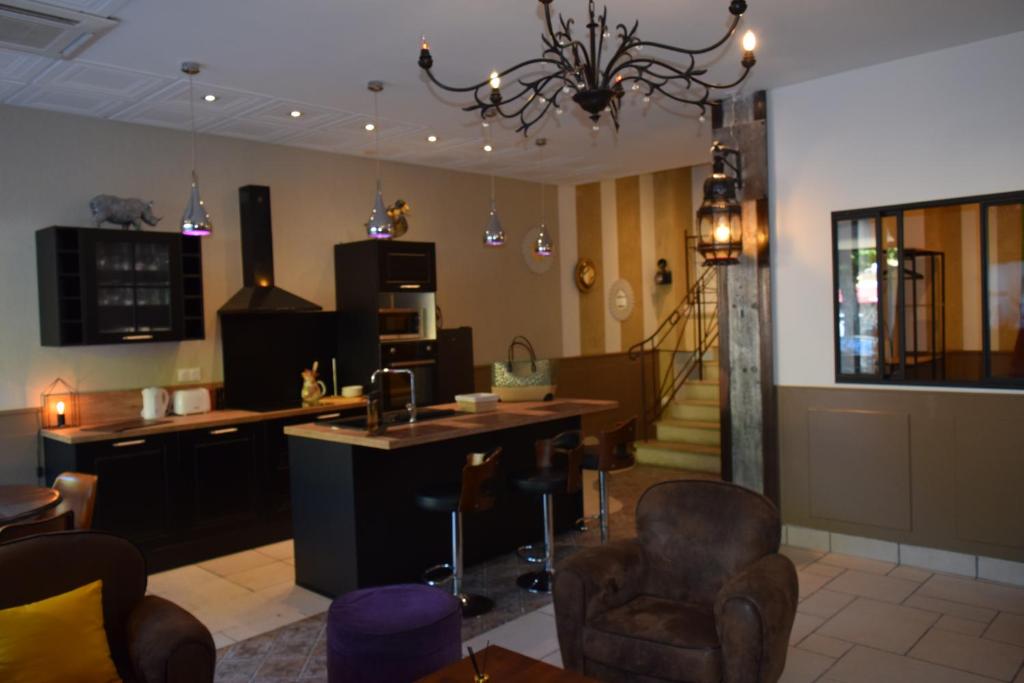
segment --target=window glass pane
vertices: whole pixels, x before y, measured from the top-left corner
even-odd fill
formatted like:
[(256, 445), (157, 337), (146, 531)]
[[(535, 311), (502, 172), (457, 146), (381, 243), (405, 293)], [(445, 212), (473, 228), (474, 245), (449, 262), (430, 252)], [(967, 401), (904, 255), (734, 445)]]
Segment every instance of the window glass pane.
[(838, 309), (839, 359), (840, 372), (844, 374), (877, 374), (879, 370), (879, 319), (878, 310), (877, 249), (875, 222), (873, 218), (838, 221), (836, 238), (837, 290)]
[(903, 314), (906, 340), (906, 379), (913, 381), (938, 381), (957, 382), (982, 380), (984, 373), (981, 297), (980, 210), (978, 203), (932, 207), (907, 211), (903, 214), (904, 247), (901, 264), (904, 291)]
[(1024, 220), (1021, 203), (987, 207), (989, 329), (991, 353), (991, 376), (997, 378), (1024, 378), (1024, 300), (1022, 296), (1022, 283), (1024, 279)]
[(902, 348), (898, 311), (899, 293), (899, 282), (898, 219), (896, 215), (882, 216), (883, 266), (883, 276), (880, 280), (879, 302), (881, 306), (880, 319), (882, 349), (885, 365), (884, 376), (889, 377), (899, 377)]

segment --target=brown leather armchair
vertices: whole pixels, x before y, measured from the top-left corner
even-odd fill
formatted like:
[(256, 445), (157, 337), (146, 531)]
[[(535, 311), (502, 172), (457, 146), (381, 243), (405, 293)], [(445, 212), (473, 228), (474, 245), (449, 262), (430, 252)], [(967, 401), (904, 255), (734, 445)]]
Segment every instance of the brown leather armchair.
[[(200, 683), (213, 682), (216, 652), (210, 632), (193, 616), (173, 603), (155, 596), (146, 596), (146, 566), (140, 551), (129, 541), (109, 534), (87, 531), (67, 531), (24, 538), (0, 545), (0, 609), (45, 599), (102, 579), (104, 624), (114, 663), (125, 683)], [(62, 638), (74, 638), (74, 633), (53, 634), (56, 643)]]
[(584, 549), (560, 564), (555, 575), (554, 602), (559, 641), (564, 667), (604, 681), (639, 683), (667, 681), (748, 683), (777, 682), (783, 670), (798, 598), (797, 574), (791, 560), (778, 553), (781, 526), (778, 510), (767, 498), (739, 486), (715, 481), (674, 481), (655, 485), (642, 496), (637, 507), (637, 538)]

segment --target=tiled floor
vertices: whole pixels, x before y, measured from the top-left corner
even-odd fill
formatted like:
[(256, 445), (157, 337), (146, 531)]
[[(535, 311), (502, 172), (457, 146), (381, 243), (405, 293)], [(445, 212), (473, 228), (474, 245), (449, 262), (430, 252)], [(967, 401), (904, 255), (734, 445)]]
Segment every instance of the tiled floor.
[[(854, 557), (788, 547), (783, 550), (797, 565), (801, 592), (783, 683), (865, 683), (976, 683), (997, 681), (1024, 683), (1024, 589)], [(325, 681), (324, 611), (327, 600), (291, 585), (289, 544), (279, 544), (150, 577), (152, 590), (192, 608), (217, 634), (220, 658), (216, 680), (224, 682)], [(472, 569), (467, 578), (468, 588), (492, 595), (499, 605), (492, 613), (466, 622), (463, 633), (465, 644), (478, 648), (490, 642), (560, 665), (552, 607), (547, 596), (533, 596), (514, 587), (514, 577), (524, 569), (518, 558), (506, 557)], [(681, 473), (641, 466), (612, 478), (611, 489), (623, 506), (612, 518), (612, 535), (620, 538), (632, 535), (633, 509), (640, 494), (656, 481), (678, 477)], [(596, 530), (559, 537), (557, 556), (564, 557), (597, 541)], [(253, 633), (263, 634), (231, 644)]]

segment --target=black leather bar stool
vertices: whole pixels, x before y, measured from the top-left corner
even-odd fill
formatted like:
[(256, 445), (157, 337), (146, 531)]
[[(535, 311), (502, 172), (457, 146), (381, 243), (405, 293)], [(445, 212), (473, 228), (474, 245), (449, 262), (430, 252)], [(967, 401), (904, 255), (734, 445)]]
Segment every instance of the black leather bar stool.
[(544, 522), (544, 550), (542, 558), (543, 568), (539, 571), (525, 573), (517, 578), (517, 585), (531, 592), (540, 593), (550, 593), (553, 585), (554, 565), (554, 513), (553, 509), (554, 495), (563, 492), (570, 494), (579, 492), (582, 487), (582, 470), (583, 449), (580, 445), (567, 449), (555, 448), (556, 440), (564, 435), (539, 441), (535, 443), (536, 469), (512, 477), (513, 484), (520, 492), (541, 497)]
[(423, 510), (449, 513), (451, 517), (451, 562), (434, 566), (424, 571), (423, 582), (436, 587), (449, 582), (451, 593), (461, 601), (463, 616), (477, 616), (492, 610), (494, 601), (484, 596), (464, 593), (462, 589), (463, 577), (463, 555), (462, 514), (469, 512), (480, 512), (490, 509), (494, 506), (498, 489), (497, 473), (502, 449), (498, 448), (474, 463), (474, 454), (469, 455), (463, 468), (461, 482), (448, 483), (425, 487), (416, 493), (416, 504)]
[(635, 464), (635, 456), (634, 447), (637, 417), (617, 423), (612, 429), (602, 431), (599, 435), (599, 442), (596, 446), (584, 445), (583, 469), (598, 471), (600, 509), (599, 516), (601, 543), (607, 542), (609, 534), (609, 499), (607, 485), (607, 473), (628, 468)]

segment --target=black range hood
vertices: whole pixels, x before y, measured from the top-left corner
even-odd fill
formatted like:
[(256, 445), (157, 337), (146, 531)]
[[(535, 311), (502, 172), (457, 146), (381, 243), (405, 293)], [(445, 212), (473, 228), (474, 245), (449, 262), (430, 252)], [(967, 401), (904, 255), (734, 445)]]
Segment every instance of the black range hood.
[(217, 311), (223, 315), (321, 311), (322, 307), (274, 285), (270, 187), (250, 185), (239, 188), (241, 239), (243, 271), (243, 287)]

